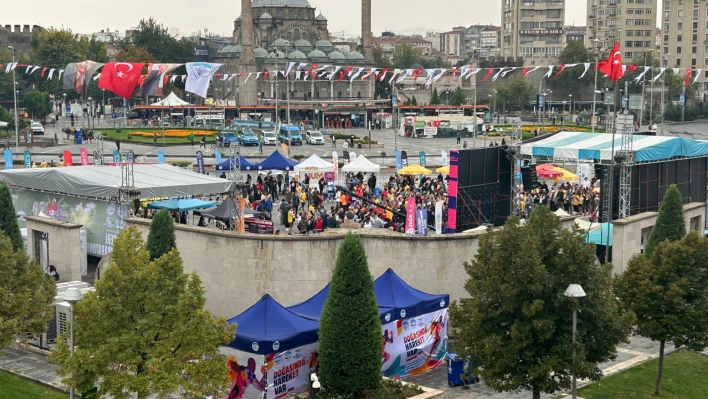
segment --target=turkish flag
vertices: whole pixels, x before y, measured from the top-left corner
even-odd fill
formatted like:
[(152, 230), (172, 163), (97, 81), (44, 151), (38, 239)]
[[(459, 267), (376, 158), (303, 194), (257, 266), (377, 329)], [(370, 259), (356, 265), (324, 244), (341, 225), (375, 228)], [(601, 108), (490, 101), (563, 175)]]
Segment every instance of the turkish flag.
[(110, 62), (105, 64), (102, 70), (98, 85), (99, 88), (108, 90), (123, 98), (130, 98), (139, 82), (144, 63), (114, 62)]
[(598, 63), (598, 70), (604, 74), (608, 76), (611, 81), (615, 81), (619, 79), (623, 76), (623, 72), (622, 63), (621, 53), (618, 42), (615, 42), (614, 46), (609, 54), (607, 59)]
[(687, 68), (686, 71), (686, 77), (684, 82), (684, 86), (688, 86), (689, 82), (690, 84), (691, 75), (692, 77), (692, 72), (691, 68)]

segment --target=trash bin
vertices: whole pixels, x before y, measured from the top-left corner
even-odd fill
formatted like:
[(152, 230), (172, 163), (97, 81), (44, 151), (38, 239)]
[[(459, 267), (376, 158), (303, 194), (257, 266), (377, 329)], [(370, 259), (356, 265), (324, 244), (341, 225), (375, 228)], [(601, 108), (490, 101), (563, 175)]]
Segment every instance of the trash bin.
[(83, 144), (82, 132), (81, 129), (76, 129), (75, 132), (75, 144)]
[(464, 384), (462, 377), (464, 370), (464, 362), (462, 358), (453, 353), (448, 353), (446, 360), (447, 361), (448, 379), (448, 385), (451, 387), (462, 385)]

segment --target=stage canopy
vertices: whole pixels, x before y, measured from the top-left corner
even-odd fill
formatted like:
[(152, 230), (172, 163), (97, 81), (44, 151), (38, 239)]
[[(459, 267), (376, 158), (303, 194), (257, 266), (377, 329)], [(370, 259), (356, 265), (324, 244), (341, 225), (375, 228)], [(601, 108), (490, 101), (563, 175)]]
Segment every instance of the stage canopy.
[[(298, 315), (319, 322), (323, 308), (329, 292), (330, 284), (328, 283), (322, 290), (309, 299), (298, 304), (288, 307), (289, 310)], [(388, 307), (383, 307), (379, 306), (379, 314), (382, 324), (387, 323), (394, 319), (393, 309)], [(388, 315), (389, 320), (386, 320), (386, 315)]]
[(600, 223), (598, 229), (588, 232), (586, 242), (590, 243), (594, 243), (597, 245), (607, 245), (612, 246), (613, 234), (613, 225), (609, 223)]
[(216, 206), (216, 201), (204, 201), (197, 199), (182, 199), (180, 200), (173, 200), (153, 202), (148, 204), (148, 209), (166, 209), (180, 212), (185, 211), (207, 208)]
[(355, 160), (343, 166), (341, 169), (344, 172), (351, 172), (374, 173), (379, 173), (380, 169), (380, 165), (378, 165), (370, 161), (363, 155), (360, 155), (355, 158)]
[(262, 162), (261, 162), (254, 166), (258, 170), (277, 170), (292, 171), (297, 164), (295, 161), (286, 158), (277, 150), (267, 158)]
[(156, 106), (163, 106), (178, 107), (187, 106), (191, 104), (182, 100), (173, 93), (175, 92), (171, 92), (167, 97), (155, 103), (150, 104)]
[[(240, 162), (239, 166), (240, 170), (254, 170), (254, 165), (243, 157), (240, 153), (234, 162)], [(220, 171), (231, 170), (230, 159), (232, 158), (228, 158), (216, 166), (216, 170)]]
[(374, 282), (374, 289), (379, 307), (394, 308), (395, 318), (407, 318), (414, 317), (432, 312), (448, 307), (449, 303), (449, 294), (443, 294), (438, 295), (425, 293), (414, 288), (409, 285), (398, 276), (393, 270), (389, 268), (378, 278)]
[(226, 346), (246, 352), (265, 355), (277, 352), (281, 352), (318, 341), (318, 322), (296, 315), (278, 303), (270, 295), (266, 294), (256, 303), (238, 316), (228, 320), (229, 324), (237, 323), (237, 333), (235, 339)]
[(428, 175), (432, 173), (432, 171), (417, 164), (413, 164), (396, 171), (400, 175)]
[[(563, 161), (592, 160), (596, 159), (607, 161), (613, 159), (612, 149), (613, 145), (612, 134), (602, 133), (583, 133), (563, 131), (543, 140), (525, 143), (520, 146), (520, 155)], [(708, 156), (708, 142), (704, 142), (678, 137), (633, 135), (633, 149), (636, 162), (648, 162), (666, 160), (678, 157), (691, 157)], [(622, 135), (615, 135), (614, 146), (615, 153), (620, 151), (622, 143)]]
[[(94, 198), (118, 198), (121, 184), (121, 167), (115, 166), (92, 165), (87, 166), (23, 169), (9, 169), (0, 171), (0, 181), (4, 181), (13, 187)], [(134, 186), (140, 191), (140, 198), (189, 197), (200, 195), (219, 194), (232, 191), (233, 182), (227, 180), (200, 174), (184, 169), (165, 164), (133, 165)]]
[(315, 154), (314, 154), (294, 167), (294, 170), (300, 172), (329, 172), (333, 171), (333, 164), (325, 161)]

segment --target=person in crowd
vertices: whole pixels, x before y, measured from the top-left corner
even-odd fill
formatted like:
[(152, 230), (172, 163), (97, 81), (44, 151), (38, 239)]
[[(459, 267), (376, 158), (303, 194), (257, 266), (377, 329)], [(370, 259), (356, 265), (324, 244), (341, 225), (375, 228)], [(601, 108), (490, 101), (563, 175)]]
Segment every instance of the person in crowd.
[(58, 281), (60, 277), (59, 273), (57, 271), (55, 266), (50, 264), (45, 274), (49, 278), (54, 278), (55, 281)]

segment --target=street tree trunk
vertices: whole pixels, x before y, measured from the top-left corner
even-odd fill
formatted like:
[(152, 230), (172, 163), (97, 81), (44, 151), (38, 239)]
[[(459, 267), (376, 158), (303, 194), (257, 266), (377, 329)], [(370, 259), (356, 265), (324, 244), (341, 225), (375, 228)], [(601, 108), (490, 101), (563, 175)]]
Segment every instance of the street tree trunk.
[(660, 342), (660, 348), (658, 370), (657, 378), (655, 388), (655, 395), (659, 395), (660, 391), (661, 380), (663, 371), (664, 350), (665, 346), (665, 341), (663, 340), (661, 341)]
[(534, 387), (532, 390), (532, 399), (540, 399), (540, 394), (541, 396), (540, 390), (538, 388)]

